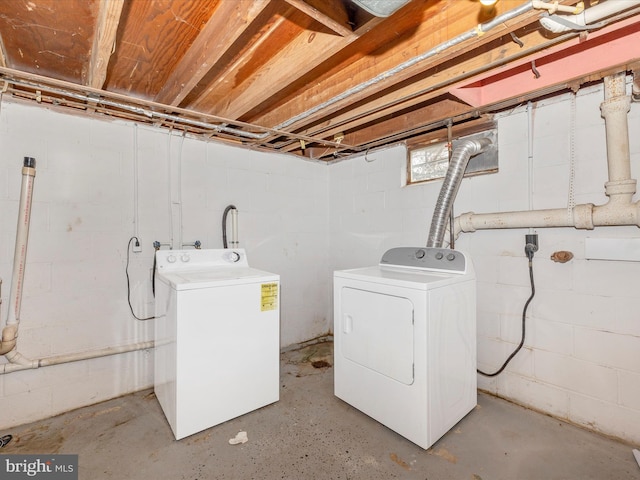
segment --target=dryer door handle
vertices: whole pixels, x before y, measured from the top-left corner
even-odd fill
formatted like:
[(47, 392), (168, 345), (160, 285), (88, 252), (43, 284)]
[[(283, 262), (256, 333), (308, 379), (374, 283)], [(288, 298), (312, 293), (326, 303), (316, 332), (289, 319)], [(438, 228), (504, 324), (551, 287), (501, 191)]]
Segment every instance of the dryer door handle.
[(343, 317), (343, 333), (348, 334), (352, 333), (353, 325), (353, 320), (352, 316), (348, 314), (344, 314)]

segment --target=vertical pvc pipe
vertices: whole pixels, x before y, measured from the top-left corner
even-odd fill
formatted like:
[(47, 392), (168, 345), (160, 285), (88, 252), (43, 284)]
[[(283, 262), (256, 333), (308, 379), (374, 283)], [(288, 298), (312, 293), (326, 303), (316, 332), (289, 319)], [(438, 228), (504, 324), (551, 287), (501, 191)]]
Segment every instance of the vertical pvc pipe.
[(626, 72), (604, 78), (605, 98), (601, 106), (601, 112), (606, 124), (606, 138), (608, 165), (609, 183), (628, 181), (631, 177), (629, 139), (627, 115), (630, 109), (630, 99), (626, 94)]
[(231, 217), (232, 231), (230, 244), (232, 248), (239, 248), (238, 231), (238, 212), (235, 208), (231, 210)]
[(7, 319), (7, 325), (19, 324), (23, 284), (25, 269), (32, 199), (33, 187), (35, 175), (35, 159), (31, 157), (24, 157), (24, 162), (22, 170), (22, 181), (16, 237), (12, 278), (10, 293), (9, 313)]
[[(532, 103), (530, 100), (527, 105), (527, 126), (528, 148), (527, 166), (528, 172), (528, 211), (533, 211), (534, 172), (533, 166), (534, 152), (534, 141), (533, 137), (534, 131), (534, 116)], [(533, 235), (534, 229), (529, 227), (529, 233)]]

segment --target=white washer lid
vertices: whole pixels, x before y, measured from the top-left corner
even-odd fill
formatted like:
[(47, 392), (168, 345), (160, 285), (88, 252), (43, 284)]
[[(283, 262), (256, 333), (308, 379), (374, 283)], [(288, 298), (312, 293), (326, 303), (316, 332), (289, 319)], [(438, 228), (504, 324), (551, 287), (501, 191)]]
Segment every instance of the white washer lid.
[(184, 290), (226, 286), (253, 283), (279, 282), (279, 275), (249, 267), (213, 267), (215, 268), (184, 269), (168, 272), (157, 272), (157, 279), (169, 284), (173, 288), (177, 290)]

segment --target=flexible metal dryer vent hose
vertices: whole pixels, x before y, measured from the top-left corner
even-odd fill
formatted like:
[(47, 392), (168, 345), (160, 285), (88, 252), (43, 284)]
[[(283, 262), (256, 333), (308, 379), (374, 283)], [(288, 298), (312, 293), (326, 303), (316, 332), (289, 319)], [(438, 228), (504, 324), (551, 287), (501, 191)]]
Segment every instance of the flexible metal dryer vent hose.
[(427, 247), (442, 247), (443, 239), (445, 234), (447, 221), (450, 215), (451, 209), (459, 188), (469, 161), (472, 156), (482, 152), (493, 143), (488, 137), (476, 140), (466, 140), (456, 147), (452, 155), (451, 161), (438, 197), (434, 211), (427, 243)]

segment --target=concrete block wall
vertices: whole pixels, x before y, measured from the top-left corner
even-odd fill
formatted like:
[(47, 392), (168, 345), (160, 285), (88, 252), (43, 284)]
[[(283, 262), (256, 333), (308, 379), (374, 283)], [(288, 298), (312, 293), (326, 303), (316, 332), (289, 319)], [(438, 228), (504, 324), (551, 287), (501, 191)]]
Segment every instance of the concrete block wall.
[[(132, 307), (140, 317), (154, 313), (150, 285), (153, 241), (201, 241), (206, 249), (222, 247), (220, 220), (225, 206), (234, 203), (240, 211), (240, 240), (253, 266), (281, 274), (282, 346), (325, 334), (332, 324), (331, 271), (374, 264), (389, 247), (425, 244), (440, 182), (406, 187), (403, 183), (406, 155), (403, 145), (328, 165), (183, 138), (178, 134), (125, 123), (91, 120), (4, 100), (0, 112), (0, 218), (5, 226), (0, 234), (0, 275), (4, 280), (2, 318), (6, 318), (18, 203), (22, 157), (33, 156), (38, 162), (19, 346), (24, 355), (38, 357), (152, 339), (153, 323), (133, 320), (128, 310), (124, 272), (128, 241), (137, 229), (144, 252), (130, 255)], [(584, 243), (587, 236), (638, 237), (637, 227), (613, 227), (584, 231), (566, 228), (538, 230), (541, 247), (534, 260), (537, 292), (528, 313), (526, 346), (502, 375), (491, 380), (480, 377), (480, 386), (501, 396), (606, 433), (637, 442), (640, 434), (633, 426), (640, 424), (640, 300), (634, 286), (640, 272), (640, 263), (585, 260)], [(529, 196), (528, 157), (528, 114), (524, 105), (499, 117), (500, 173), (465, 179), (458, 196), (455, 212), (489, 212), (566, 206), (569, 175), (571, 96), (566, 95), (533, 105), (533, 190)], [(17, 425), (152, 385), (152, 355), (145, 351), (0, 376), (0, 428)], [(462, 234), (456, 246), (472, 254), (478, 277), (478, 362), (483, 369), (497, 368), (519, 341), (521, 309), (530, 291), (523, 248), (525, 229)], [(575, 202), (604, 203), (606, 174), (604, 124), (599, 112), (602, 88), (581, 89), (576, 98)], [(631, 134), (632, 176), (640, 176), (640, 136)], [(572, 250), (575, 259), (563, 265), (548, 259), (556, 250)], [(633, 103), (629, 117), (631, 133), (640, 129), (640, 107)], [(138, 225), (134, 225), (134, 166), (138, 176)]]
[[(153, 340), (153, 321), (135, 321), (127, 303), (125, 268), (128, 240), (137, 232), (143, 252), (130, 254), (131, 301), (134, 311), (140, 318), (154, 315), (151, 286), (153, 241), (190, 243), (200, 239), (204, 248), (222, 248), (221, 219), (225, 206), (235, 204), (239, 211), (239, 238), (252, 266), (281, 274), (281, 345), (285, 346), (328, 333), (326, 306), (330, 279), (327, 271), (328, 166), (281, 155), (259, 152), (185, 138), (178, 133), (121, 122), (94, 120), (3, 99), (0, 111), (0, 216), (3, 228), (0, 234), (0, 276), (3, 280), (1, 325), (7, 317), (23, 156), (35, 156), (37, 165), (18, 346), (23, 355), (34, 358)], [(80, 362), (0, 375), (0, 430), (152, 386), (153, 382), (153, 351), (142, 351)], [(133, 199), (137, 171), (137, 202)]]
[[(534, 259), (536, 294), (527, 312), (527, 334), (524, 348), (501, 375), (493, 378), (478, 377), (480, 388), (544, 412), (629, 441), (640, 442), (640, 316), (640, 296), (636, 285), (640, 274), (640, 262), (585, 260), (585, 237), (627, 238), (640, 236), (639, 227), (599, 227), (591, 231), (562, 228), (538, 229), (540, 248)], [(499, 173), (464, 179), (455, 204), (455, 214), (471, 211), (478, 213), (566, 207), (568, 203), (572, 131), (574, 136), (575, 180), (575, 203), (603, 204), (608, 200), (603, 191), (607, 175), (605, 132), (599, 106), (604, 97), (602, 86), (581, 89), (576, 96), (567, 94), (530, 105), (533, 143), (529, 151), (529, 115), (526, 104), (498, 116)], [(332, 268), (342, 269), (376, 264), (386, 249), (396, 245), (425, 245), (433, 208), (442, 182), (401, 187), (406, 162), (404, 148), (398, 147), (333, 164), (330, 169), (330, 245)], [(478, 231), (461, 235), (455, 247), (471, 253), (478, 279), (478, 366), (485, 371), (496, 371), (520, 341), (522, 308), (531, 291), (523, 238), (529, 229)], [(628, 115), (633, 179), (640, 176), (640, 105), (634, 102)], [(549, 257), (558, 250), (572, 251), (575, 258), (566, 264), (554, 263)], [(532, 154), (532, 178), (529, 177), (529, 155)]]

